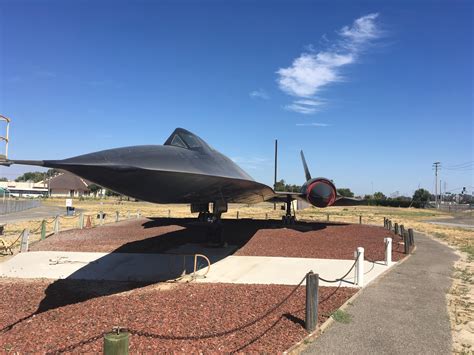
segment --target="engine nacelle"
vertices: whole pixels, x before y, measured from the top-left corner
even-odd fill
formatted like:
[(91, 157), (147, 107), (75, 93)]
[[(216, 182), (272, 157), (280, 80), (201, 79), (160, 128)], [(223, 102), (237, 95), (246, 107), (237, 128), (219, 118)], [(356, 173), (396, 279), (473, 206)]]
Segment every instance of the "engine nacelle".
[(323, 208), (332, 205), (336, 200), (337, 193), (335, 185), (329, 180), (325, 178), (315, 178), (307, 181), (302, 187), (302, 191), (306, 196), (307, 201), (311, 204), (316, 207)]

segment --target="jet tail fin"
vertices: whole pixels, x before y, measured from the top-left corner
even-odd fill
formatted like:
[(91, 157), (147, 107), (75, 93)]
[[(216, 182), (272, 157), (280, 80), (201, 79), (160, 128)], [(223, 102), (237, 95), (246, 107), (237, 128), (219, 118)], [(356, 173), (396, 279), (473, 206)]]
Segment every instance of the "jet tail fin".
[(303, 151), (301, 149), (301, 152), (300, 152), (303, 165), (305, 174), (305, 177), (307, 181), (311, 179), (311, 175), (308, 168)]

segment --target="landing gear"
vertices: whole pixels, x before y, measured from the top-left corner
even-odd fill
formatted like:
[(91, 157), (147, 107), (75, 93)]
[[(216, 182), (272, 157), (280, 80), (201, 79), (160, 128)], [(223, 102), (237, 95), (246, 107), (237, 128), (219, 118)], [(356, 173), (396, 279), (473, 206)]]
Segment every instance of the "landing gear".
[(292, 225), (296, 223), (296, 215), (294, 214), (292, 214), (291, 205), (292, 207), (292, 201), (291, 196), (287, 196), (286, 207), (286, 212), (285, 216), (282, 216), (282, 221), (284, 225)]
[(227, 203), (218, 202), (214, 202), (212, 207), (212, 212), (209, 212), (209, 203), (199, 204), (191, 204), (191, 212), (199, 212), (198, 217), (197, 216), (198, 221), (203, 222), (207, 224), (207, 238), (210, 246), (219, 247), (226, 247), (227, 243), (225, 240), (223, 232), (223, 226), (221, 218), (222, 213), (227, 211)]

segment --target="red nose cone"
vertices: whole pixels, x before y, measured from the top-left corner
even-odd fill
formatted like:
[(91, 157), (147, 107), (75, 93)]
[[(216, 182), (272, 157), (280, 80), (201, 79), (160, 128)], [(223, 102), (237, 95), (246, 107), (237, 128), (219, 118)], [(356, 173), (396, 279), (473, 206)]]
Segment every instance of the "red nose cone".
[(331, 205), (335, 202), (336, 198), (336, 191), (334, 186), (331, 182), (324, 179), (318, 179), (310, 184), (307, 189), (307, 198), (308, 202), (314, 206), (322, 208), (322, 207), (326, 207)]

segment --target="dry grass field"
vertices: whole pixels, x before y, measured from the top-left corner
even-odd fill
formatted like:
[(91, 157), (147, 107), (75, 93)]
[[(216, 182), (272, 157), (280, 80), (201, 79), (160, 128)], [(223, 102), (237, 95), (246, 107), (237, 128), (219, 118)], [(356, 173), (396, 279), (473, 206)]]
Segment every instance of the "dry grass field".
[[(429, 220), (454, 218), (454, 215), (444, 212), (430, 209), (396, 208), (372, 206), (358, 206), (356, 207), (333, 207), (321, 209), (311, 207), (297, 212), (297, 218), (301, 220), (314, 221), (326, 221), (329, 215), (329, 221), (359, 223), (359, 216), (362, 216), (362, 223), (382, 226), (384, 217), (420, 232), (428, 234), (453, 247), (459, 251), (460, 259), (456, 265), (453, 277), (453, 285), (447, 295), (454, 336), (454, 353), (465, 353), (473, 350), (472, 331), (468, 327), (474, 327), (474, 304), (473, 281), (474, 269), (472, 265), (474, 258), (474, 230), (443, 225), (436, 225), (426, 222)], [(90, 217), (92, 225), (98, 225), (97, 213), (102, 210), (106, 215), (104, 223), (114, 223), (118, 210), (120, 220), (127, 218), (136, 218), (138, 211), (141, 216), (156, 217), (188, 217), (192, 216), (188, 205), (161, 205), (142, 202), (121, 201), (112, 198), (101, 200), (73, 200), (76, 211)], [(229, 206), (229, 210), (222, 218), (280, 219), (284, 212), (278, 203), (275, 211), (271, 203), (262, 203), (255, 205), (234, 204)], [(14, 242), (25, 228), (30, 229), (30, 241), (40, 240), (41, 220), (33, 220), (14, 223), (6, 225), (3, 237), (7, 244)], [(77, 228), (79, 217), (60, 217), (60, 230)], [(65, 206), (65, 199), (47, 199), (42, 204), (47, 206)], [(53, 233), (53, 219), (49, 218), (47, 222), (47, 234)]]

